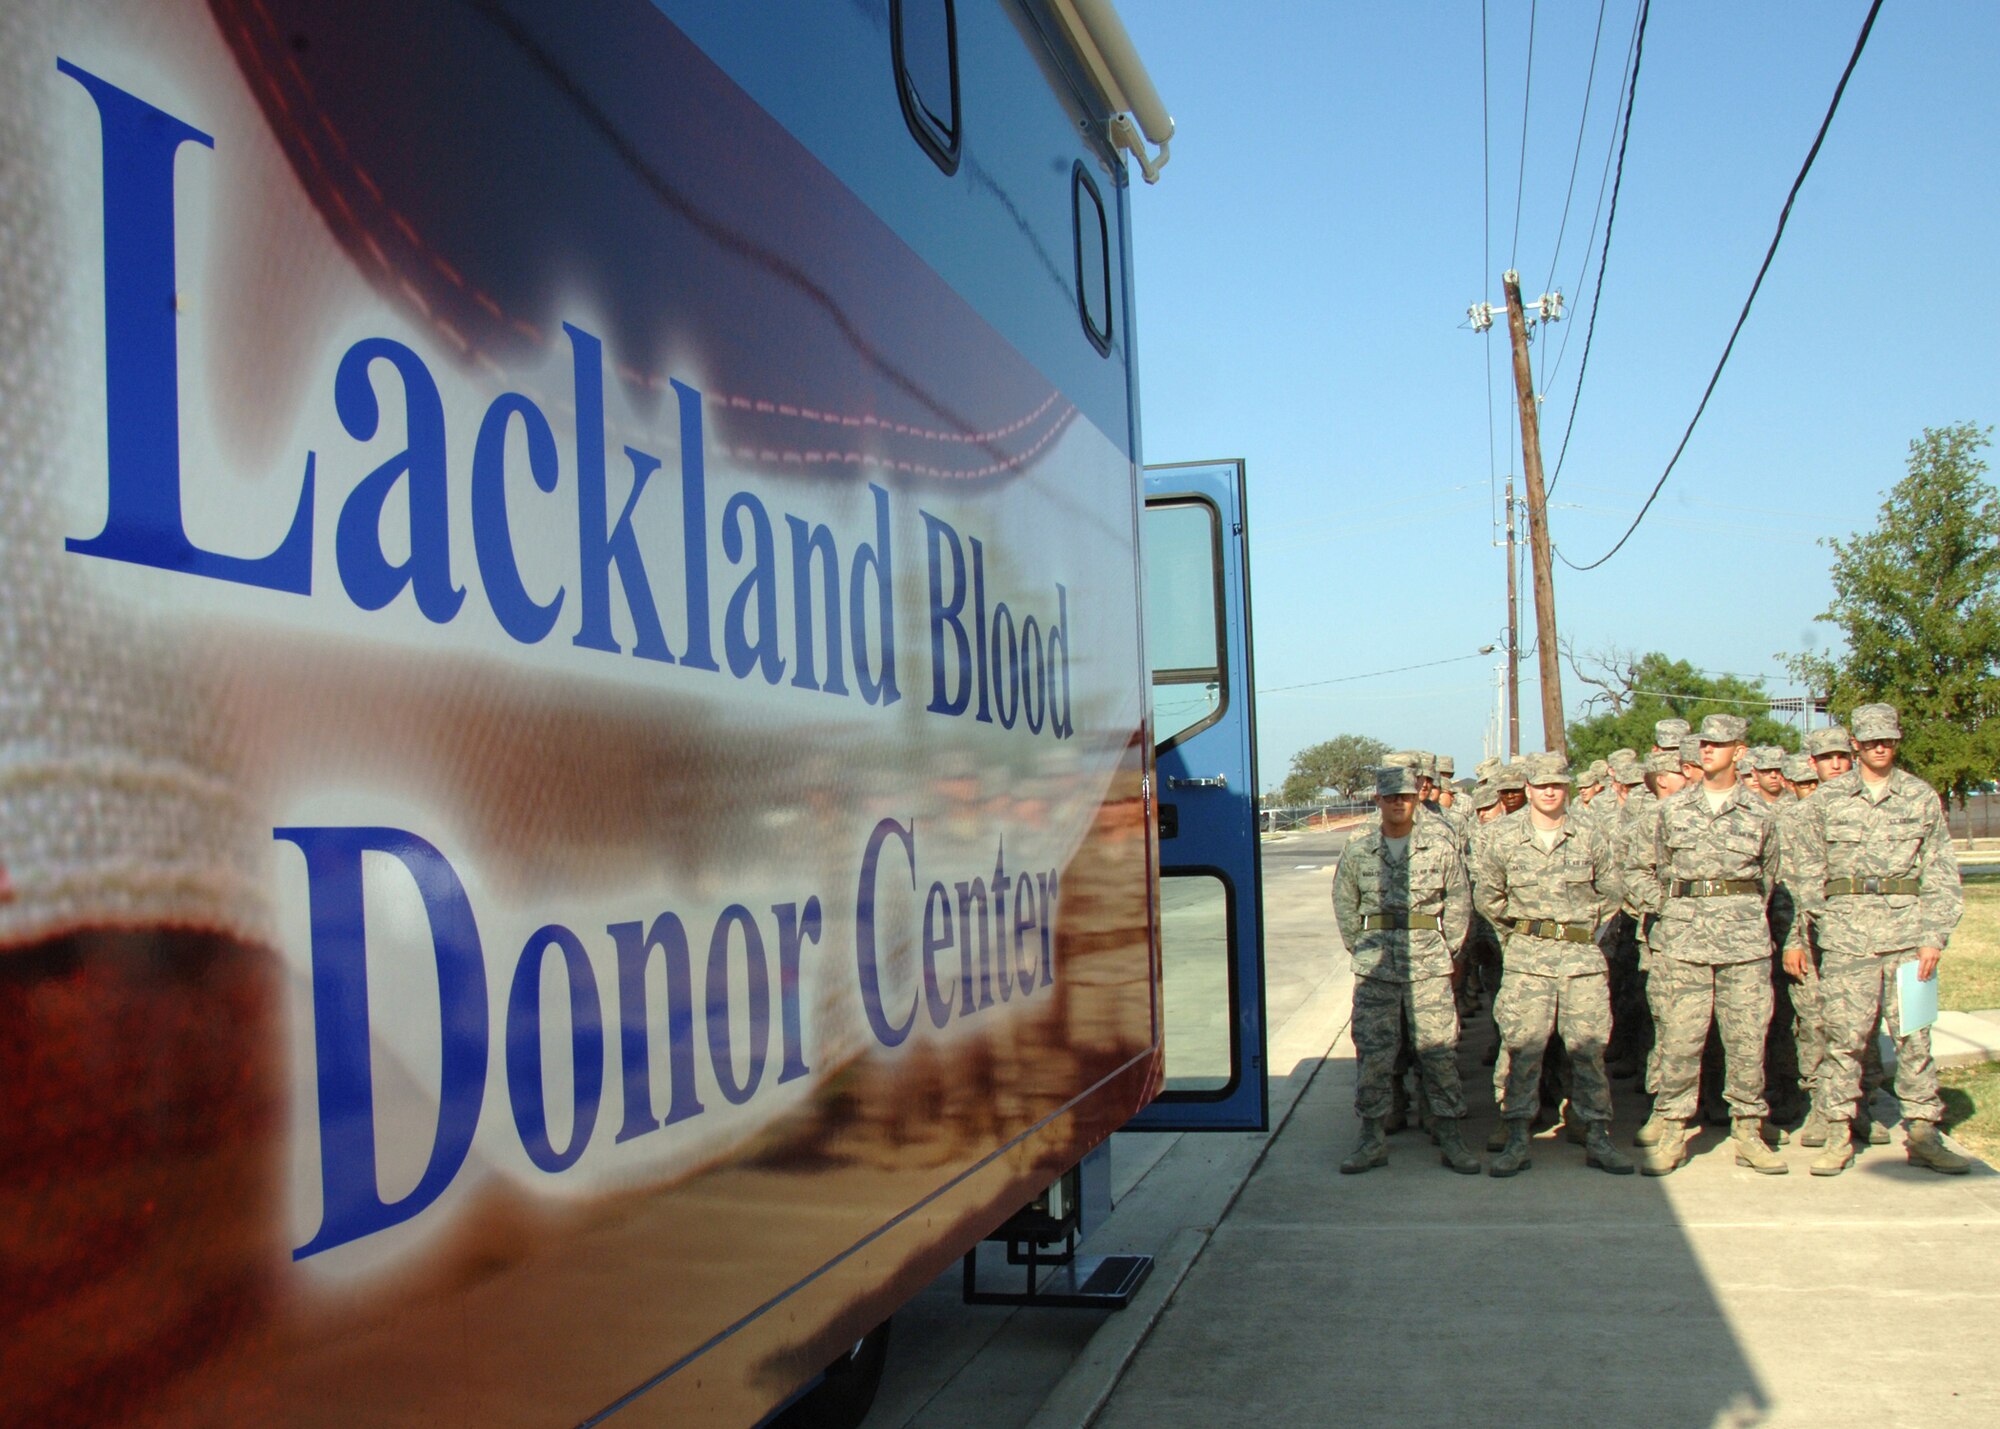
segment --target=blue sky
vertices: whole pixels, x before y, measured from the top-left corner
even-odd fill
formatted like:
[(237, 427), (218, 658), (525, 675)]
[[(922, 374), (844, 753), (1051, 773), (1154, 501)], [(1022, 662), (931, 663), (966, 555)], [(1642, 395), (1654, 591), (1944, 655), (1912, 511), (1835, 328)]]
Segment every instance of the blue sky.
[[(1587, 0), (1541, 0), (1530, 85), (1528, 0), (1488, 0), (1488, 205), (1483, 192), (1480, 4), (1345, 5), (1122, 0), (1119, 9), (1179, 128), (1160, 184), (1133, 185), (1143, 452), (1151, 463), (1242, 456), (1249, 466), (1262, 786), (1280, 783), (1296, 749), (1346, 731), (1477, 760), (1494, 706), (1493, 656), (1378, 678), (1342, 678), (1473, 654), (1504, 627), (1505, 560), (1496, 548), (1498, 480), (1521, 466), (1504, 321), (1483, 338), (1464, 323), (1470, 302), (1498, 302), (1510, 255), (1531, 301), (1553, 282), (1568, 298), (1568, 319), (1536, 339), (1546, 464), (1553, 470), (1580, 366), (1597, 265), (1579, 288), (1638, 0), (1609, 0), (1566, 231), (1556, 252), (1600, 8)], [(1923, 426), (1996, 419), (1996, 340), (2000, 7), (1895, 1), (1884, 8), (1716, 394), (1652, 514), (1614, 560), (1588, 575), (1555, 564), (1558, 623), (1578, 648), (1659, 649), (1705, 668), (1784, 678), (1777, 653), (1830, 644), (1835, 633), (1812, 623), (1831, 595), (1821, 537), (1867, 529)], [(1580, 564), (1604, 554), (1637, 511), (1696, 409), (1866, 15), (1864, 0), (1752, 5), (1661, 0), (1650, 17), (1601, 312), (1550, 525), (1558, 548)], [(1542, 746), (1534, 660), (1522, 660), (1523, 748)], [(1573, 715), (1587, 690), (1565, 668), (1563, 693)], [(1523, 656), (1534, 628), (1523, 585)]]

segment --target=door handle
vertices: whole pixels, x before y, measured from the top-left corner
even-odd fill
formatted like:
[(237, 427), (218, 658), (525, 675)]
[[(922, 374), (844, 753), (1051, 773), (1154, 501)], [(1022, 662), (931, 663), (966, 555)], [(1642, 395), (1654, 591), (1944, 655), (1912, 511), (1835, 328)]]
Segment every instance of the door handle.
[(1186, 778), (1168, 777), (1166, 781), (1169, 788), (1227, 788), (1226, 775), (1218, 775), (1211, 778)]

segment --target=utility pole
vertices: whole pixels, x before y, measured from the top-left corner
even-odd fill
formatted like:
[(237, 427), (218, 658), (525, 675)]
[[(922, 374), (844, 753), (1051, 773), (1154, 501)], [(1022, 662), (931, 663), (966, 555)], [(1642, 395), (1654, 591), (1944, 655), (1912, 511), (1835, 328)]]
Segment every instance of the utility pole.
[[(1552, 579), (1552, 565), (1540, 447), (1538, 413), (1527, 346), (1527, 330), (1517, 271), (1509, 269), (1503, 276), (1517, 392), (1522, 442), (1544, 726), (1546, 748), (1556, 753), (1567, 754), (1566, 733), (1560, 684)], [(1543, 300), (1543, 316), (1548, 316), (1547, 298)]]
[(1508, 715), (1506, 737), (1507, 758), (1510, 762), (1519, 757), (1520, 747), (1519, 667), (1516, 577), (1516, 534), (1514, 484), (1510, 474), (1505, 487), (1506, 517), (1507, 604), (1506, 650), (1506, 694)]

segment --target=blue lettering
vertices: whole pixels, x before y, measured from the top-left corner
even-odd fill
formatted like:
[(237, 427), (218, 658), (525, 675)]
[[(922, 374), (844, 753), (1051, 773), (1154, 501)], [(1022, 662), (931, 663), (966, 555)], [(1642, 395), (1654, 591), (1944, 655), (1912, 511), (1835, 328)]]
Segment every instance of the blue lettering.
[[(962, 996), (961, 1013), (968, 1015), (993, 1005), (992, 984), (992, 964), (989, 931), (990, 908), (984, 881), (978, 877), (956, 883), (958, 920), (960, 925), (961, 980)], [(979, 994), (975, 1005), (973, 986), (972, 907), (976, 901), (978, 911), (979, 959)]]
[(958, 985), (955, 981), (948, 988), (940, 983), (937, 970), (937, 954), (951, 947), (954, 940), (952, 912), (949, 895), (941, 882), (933, 882), (926, 895), (921, 942), (925, 1000), (932, 1023), (938, 1029), (944, 1028), (951, 1017), (953, 995)]
[(823, 524), (810, 527), (800, 517), (788, 515), (786, 519), (791, 533), (795, 666), (793, 686), (816, 691), (823, 688), (817, 677), (815, 627), (812, 581), (812, 557), (816, 551), (821, 557), (823, 604), (826, 615), (826, 647), (828, 671), (824, 692), (845, 695), (843, 636), (839, 620), (840, 586), (839, 555), (831, 531)]
[(611, 568), (615, 565), (635, 632), (634, 656), (670, 664), (674, 659), (665, 640), (639, 545), (631, 521), (649, 478), (661, 465), (659, 459), (630, 447), (624, 448), (633, 470), (632, 488), (618, 517), (607, 533), (606, 454), (601, 342), (591, 334), (565, 322), (573, 353), (573, 382), (575, 395), (581, 620), (573, 645), (615, 654), (621, 650), (613, 635), (609, 592)]
[[(708, 955), (706, 985), (707, 1031), (711, 1062), (719, 1089), (732, 1105), (742, 1105), (755, 1094), (767, 1061), (770, 1017), (769, 979), (763, 941), (753, 915), (744, 907), (732, 904), (723, 911), (712, 933)], [(744, 940), (749, 1022), (748, 1070), (740, 1083), (735, 1075), (732, 1041), (729, 972), (732, 927), (742, 928)]]
[(784, 1063), (777, 1081), (780, 1085), (808, 1074), (809, 1068), (804, 1060), (800, 1002), (800, 961), (803, 942), (820, 942), (823, 916), (819, 897), (813, 896), (806, 899), (802, 918), (795, 902), (773, 906), (779, 929), (780, 990)]
[(66, 551), (294, 594), (311, 593), (314, 459), (308, 452), (300, 495), (287, 534), (270, 555), (251, 559), (198, 548), (185, 533), (178, 410), (177, 291), (174, 234), (174, 163), (178, 147), (190, 141), (213, 149), (212, 137), (60, 58), (56, 67), (84, 87), (98, 107), (102, 140), (108, 504), (105, 526), (95, 538), (65, 540)]
[[(649, 930), (638, 921), (608, 926), (617, 947), (624, 1118), (614, 1142), (621, 1143), (704, 1112), (695, 1083), (693, 1004), (689, 947), (682, 921), (673, 913), (661, 913)], [(667, 1024), (672, 1100), (664, 1122), (655, 1117), (651, 1104), (649, 1027), (645, 971), (650, 952), (660, 949), (667, 991)]]
[[(893, 550), (890, 538), (888, 493), (882, 487), (870, 484), (875, 514), (875, 542), (861, 542), (856, 548), (850, 588), (851, 645), (855, 653), (856, 679), (864, 702), (886, 708), (900, 699), (896, 670), (893, 588)], [(867, 598), (871, 568), (880, 640), (879, 672), (871, 669), (867, 614)]]
[(1044, 663), (1044, 648), (1039, 624), (1033, 614), (1023, 617), (1020, 632), (1020, 667), (1022, 713), (1030, 733), (1039, 734), (1043, 728), (1048, 681)]
[(1015, 881), (1015, 916), (1013, 922), (1013, 947), (1014, 969), (1024, 995), (1034, 992), (1036, 968), (1031, 948), (1027, 962), (1022, 962), (1023, 936), (1037, 925), (1035, 884), (1032, 875), (1023, 872)]
[[(725, 649), (731, 672), (738, 680), (759, 668), (767, 683), (775, 684), (782, 678), (785, 662), (778, 650), (776, 567), (772, 527), (763, 505), (749, 492), (738, 492), (726, 503), (722, 519), (723, 553), (732, 564), (741, 564), (746, 550), (742, 527), (745, 518), (751, 527), (751, 569), (733, 593), (727, 607), (724, 625)], [(758, 637), (753, 643), (746, 632), (753, 604)]]
[(903, 844), (911, 871), (911, 888), (915, 888), (915, 841), (911, 828), (885, 817), (872, 830), (864, 851), (858, 889), (856, 925), (856, 953), (858, 978), (864, 1006), (872, 1031), (883, 1046), (894, 1048), (907, 1038), (917, 1016), (916, 995), (913, 991), (909, 1014), (898, 1024), (891, 1021), (882, 1006), (876, 928), (876, 893), (877, 869), (883, 844), (892, 836)]
[(678, 401), (682, 472), (684, 571), (688, 641), (682, 661), (683, 668), (714, 672), (720, 670), (713, 656), (710, 618), (703, 423), (700, 392), (676, 380), (671, 383)]
[[(428, 369), (414, 350), (384, 337), (358, 341), (343, 356), (334, 383), (336, 411), (348, 435), (359, 441), (373, 440), (380, 426), (380, 406), (369, 376), (371, 365), (378, 359), (388, 364), (402, 381), (407, 441), (404, 450), (359, 481), (344, 503), (336, 528), (336, 564), (346, 593), (359, 609), (376, 610), (388, 605), (407, 584), (413, 589), (418, 608), (431, 622), (443, 624), (454, 618), (464, 601), (465, 589), (454, 586), (451, 577), (445, 417), (439, 393)], [(405, 564), (392, 565), (382, 552), (380, 532), (383, 509), (391, 493), (405, 475), (410, 555)]]
[[(927, 545), (932, 695), (927, 711), (953, 716), (962, 715), (969, 703), (971, 680), (971, 646), (961, 617), (966, 597), (966, 579), (963, 552), (959, 537), (950, 525), (926, 511), (919, 510), (926, 528)], [(947, 695), (947, 659), (944, 635), (949, 631), (955, 658), (948, 663), (956, 673), (956, 688)], [(947, 600), (943, 585), (945, 550), (949, 551), (951, 594)]]
[[(411, 1219), (433, 1203), (456, 1176), (472, 1144), (483, 1098), (488, 1050), (487, 990), (478, 931), (464, 887), (443, 855), (426, 841), (398, 829), (364, 828), (275, 828), (274, 838), (295, 844), (305, 856), (308, 885), (322, 1198), (322, 1225), (293, 1258), (303, 1259)], [(417, 885), (431, 929), (440, 1004), (440, 1089), (437, 1126), (429, 1160), (416, 1186), (396, 1202), (382, 1200), (377, 1172), (362, 859), (367, 852), (396, 858)]]
[[(569, 929), (553, 924), (539, 929), (524, 945), (510, 989), (506, 1029), (506, 1064), (509, 1095), (517, 1131), (530, 1160), (542, 1171), (553, 1174), (573, 1166), (587, 1146), (598, 1113), (604, 1074), (604, 1042), (601, 1006), (594, 973), (580, 940)], [(548, 1138), (542, 1056), (541, 973), (548, 948), (561, 949), (569, 987), (573, 1117), (569, 1145), (558, 1152)]]
[(527, 447), (530, 474), (538, 490), (553, 493), (558, 480), (558, 460), (553, 432), (546, 418), (531, 400), (517, 393), (505, 393), (494, 400), (482, 421), (476, 441), (472, 470), (472, 520), (476, 558), (490, 604), (503, 629), (520, 644), (536, 644), (550, 632), (565, 595), (560, 587), (548, 603), (536, 603), (525, 589), (515, 560), (507, 512), (505, 480), (508, 431), (513, 418), (519, 416)]
[[(1070, 676), (1066, 586), (1058, 582), (1056, 587), (1058, 598), (1058, 618), (1049, 625), (1047, 634), (1048, 706), (1051, 732), (1059, 739), (1068, 739), (1074, 732), (1070, 717)], [(1055, 673), (1059, 665), (1061, 678), (1061, 713), (1059, 723), (1056, 708)], [(1062, 652), (1058, 658), (1058, 646)]]
[[(995, 678), (994, 706), (1002, 728), (1012, 729), (1018, 716), (1021, 698), (1018, 644), (1013, 616), (1007, 604), (1003, 602), (995, 607), (991, 630), (992, 666)], [(1004, 619), (1005, 626), (1006, 650), (1004, 660), (1002, 653), (1002, 623)]]

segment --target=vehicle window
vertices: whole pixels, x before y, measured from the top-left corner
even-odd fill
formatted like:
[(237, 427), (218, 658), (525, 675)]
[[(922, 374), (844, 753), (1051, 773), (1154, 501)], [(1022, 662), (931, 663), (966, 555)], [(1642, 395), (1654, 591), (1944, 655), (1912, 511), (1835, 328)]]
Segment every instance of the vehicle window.
[(1111, 290), (1108, 233), (1104, 208), (1098, 189), (1080, 162), (1073, 169), (1073, 205), (1079, 313), (1086, 333), (1100, 354), (1109, 354), (1111, 332)]
[(1161, 750), (1218, 718), (1227, 701), (1223, 661), (1223, 623), (1219, 577), (1220, 523), (1215, 508), (1203, 500), (1148, 505), (1144, 517), (1146, 643), (1151, 664), (1155, 746)]
[(946, 174), (956, 172), (960, 145), (960, 117), (955, 18), (952, 0), (891, 0), (892, 47), (899, 97), (907, 121), (915, 137)]

